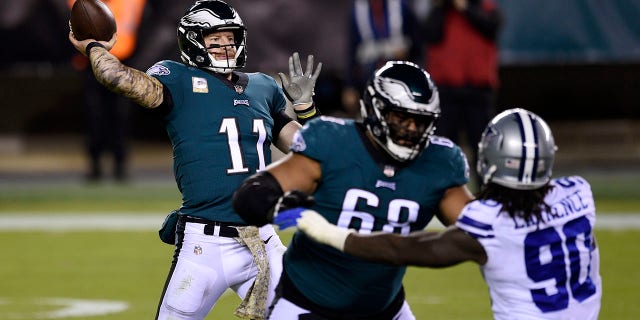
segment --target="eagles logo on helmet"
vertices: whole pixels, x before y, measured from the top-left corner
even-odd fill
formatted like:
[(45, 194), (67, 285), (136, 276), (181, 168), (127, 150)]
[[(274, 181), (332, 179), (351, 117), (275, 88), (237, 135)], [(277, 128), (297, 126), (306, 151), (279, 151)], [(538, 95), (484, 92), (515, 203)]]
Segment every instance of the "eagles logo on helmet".
[[(402, 162), (414, 160), (427, 146), (429, 138), (435, 130), (435, 123), (440, 114), (440, 106), (437, 88), (427, 72), (414, 63), (403, 61), (390, 61), (375, 72), (368, 82), (361, 103), (361, 113), (364, 123), (378, 145), (395, 160)], [(410, 118), (415, 121), (415, 130), (410, 130), (398, 123)]]

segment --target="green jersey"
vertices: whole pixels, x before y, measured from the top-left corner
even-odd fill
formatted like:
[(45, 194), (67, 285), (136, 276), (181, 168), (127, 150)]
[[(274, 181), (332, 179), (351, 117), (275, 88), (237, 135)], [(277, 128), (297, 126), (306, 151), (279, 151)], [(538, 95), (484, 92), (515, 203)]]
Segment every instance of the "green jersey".
[(174, 169), (175, 180), (182, 195), (181, 214), (230, 223), (244, 224), (243, 220), (232, 210), (231, 201), (233, 193), (246, 177), (262, 169), (271, 161), (272, 129), (274, 125), (273, 115), (285, 109), (286, 105), (284, 94), (273, 78), (261, 73), (247, 73), (233, 72), (240, 78), (235, 84), (211, 73), (173, 61), (160, 61), (150, 68), (146, 73), (157, 78), (169, 90), (173, 103), (172, 109), (165, 115), (163, 120), (173, 147)]
[[(330, 222), (344, 228), (352, 228), (363, 234), (379, 231), (407, 234), (413, 231), (424, 229), (438, 211), (440, 201), (448, 188), (468, 183), (468, 165), (460, 148), (446, 138), (432, 137), (427, 147), (415, 160), (405, 164), (377, 161), (376, 152), (364, 133), (363, 125), (352, 120), (322, 117), (308, 123), (295, 135), (291, 150), (318, 161), (321, 167), (322, 177), (314, 194), (315, 203), (311, 209), (320, 213)], [(401, 290), (406, 267), (392, 266), (365, 261), (313, 241), (301, 232), (296, 232), (285, 254), (284, 267), (290, 280), (305, 297), (316, 304), (356, 318), (376, 313), (386, 308)]]

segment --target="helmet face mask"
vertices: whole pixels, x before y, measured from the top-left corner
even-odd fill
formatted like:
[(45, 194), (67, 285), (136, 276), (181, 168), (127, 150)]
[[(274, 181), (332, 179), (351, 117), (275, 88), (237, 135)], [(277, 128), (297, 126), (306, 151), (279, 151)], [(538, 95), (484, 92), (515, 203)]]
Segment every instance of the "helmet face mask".
[(388, 136), (394, 143), (411, 148), (420, 144), (427, 139), (428, 127), (434, 124), (435, 118), (431, 116), (423, 115), (414, 115), (393, 110), (389, 110), (384, 116), (384, 119), (388, 127)]
[(413, 63), (402, 61), (390, 61), (375, 72), (373, 76), (368, 83), (361, 102), (361, 112), (364, 123), (375, 142), (388, 154), (394, 159), (401, 162), (410, 161), (414, 159), (427, 147), (429, 138), (435, 130), (435, 123), (440, 114), (439, 99), (437, 90), (428, 73)]
[(510, 188), (520, 190), (530, 190), (539, 188), (547, 184), (551, 178), (554, 159), (557, 148), (549, 126), (538, 115), (523, 109), (518, 108), (507, 110), (496, 116), (489, 124), (483, 134), (478, 146), (478, 154), (477, 171), (485, 184), (491, 182)]
[[(235, 69), (244, 67), (246, 64), (247, 53), (246, 46), (246, 29), (241, 19), (234, 8), (222, 1), (216, 0), (202, 0), (196, 2), (192, 7), (191, 6), (180, 20), (177, 32), (181, 58), (184, 63), (195, 67), (208, 69), (215, 72), (227, 74)], [(229, 31), (233, 32), (235, 40), (235, 53), (234, 57), (223, 60), (216, 60), (207, 50), (204, 39), (206, 35), (222, 31)], [(214, 46), (208, 48), (224, 48), (229, 46)]]

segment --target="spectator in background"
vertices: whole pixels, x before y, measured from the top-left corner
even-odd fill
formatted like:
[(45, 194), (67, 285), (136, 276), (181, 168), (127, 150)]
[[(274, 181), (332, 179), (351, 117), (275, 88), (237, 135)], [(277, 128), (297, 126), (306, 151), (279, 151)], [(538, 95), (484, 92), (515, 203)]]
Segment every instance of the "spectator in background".
[(345, 78), (345, 83), (342, 95), (342, 103), (348, 116), (353, 117), (359, 114), (359, 104), (360, 94), (364, 88), (366, 82), (373, 72), (390, 60), (405, 60), (420, 64), (421, 52), (421, 41), (419, 37), (419, 26), (413, 12), (404, 0), (355, 0), (353, 4), (350, 25), (347, 71)]
[[(502, 20), (502, 15), (494, 0), (432, 0), (430, 12), (425, 22), (423, 34), (426, 42), (426, 68), (438, 86), (441, 100), (442, 114), (437, 125), (436, 134), (446, 137), (461, 145), (459, 133), (464, 132), (468, 145), (471, 150), (470, 163), (477, 163), (477, 146), (484, 128), (494, 113), (495, 92), (498, 86), (498, 56), (497, 39)], [(476, 185), (479, 180), (476, 175)]]
[(176, 39), (176, 13), (182, 13), (187, 5), (184, 1), (166, 0), (147, 0), (147, 2), (142, 20), (138, 29), (137, 35), (140, 40), (139, 44), (136, 48), (135, 53), (129, 60), (132, 67), (142, 70), (146, 70), (157, 61), (166, 59), (175, 60), (180, 60), (179, 48)]
[[(113, 155), (113, 175), (115, 180), (121, 182), (125, 181), (127, 177), (128, 147), (131, 102), (126, 98), (111, 91), (97, 82), (86, 57), (81, 54), (76, 54), (72, 59), (73, 67), (78, 70), (82, 70), (84, 75), (84, 103), (86, 107), (87, 127), (87, 152), (89, 160), (89, 171), (86, 179), (91, 182), (97, 182), (103, 178), (102, 161), (103, 155), (108, 152)], [(110, 52), (121, 60), (127, 62), (132, 56), (136, 48), (137, 43), (138, 29), (141, 23), (145, 6), (147, 0), (102, 0), (111, 10), (116, 20), (118, 40), (116, 45)], [(70, 9), (76, 0), (68, 0)]]
[[(59, 42), (60, 37), (65, 37), (68, 32), (67, 22), (69, 18), (69, 11), (65, 2), (58, 0), (1, 0), (0, 5), (0, 41), (5, 45), (0, 52), (0, 67), (10, 67), (18, 62), (25, 63), (68, 63), (69, 56), (73, 54), (73, 48), (66, 46), (61, 46)], [(8, 45), (13, 43), (28, 44), (37, 44), (37, 50), (31, 45)], [(43, 56), (42, 51), (48, 52)]]

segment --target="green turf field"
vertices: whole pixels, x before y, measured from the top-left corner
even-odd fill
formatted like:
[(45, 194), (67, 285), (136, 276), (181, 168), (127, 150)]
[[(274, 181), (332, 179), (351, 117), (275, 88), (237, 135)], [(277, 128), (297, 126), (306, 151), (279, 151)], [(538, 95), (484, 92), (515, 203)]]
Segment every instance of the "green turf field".
[[(173, 247), (160, 242), (154, 230), (138, 231), (0, 231), (0, 240), (3, 249), (0, 267), (0, 319), (55, 319), (50, 316), (61, 309), (61, 304), (45, 303), (43, 299), (57, 298), (95, 300), (123, 303), (127, 310), (100, 316), (65, 316), (63, 312), (56, 319), (94, 319), (113, 320), (152, 319), (171, 260)], [(46, 215), (50, 212), (75, 214), (79, 216), (101, 213), (120, 212), (161, 215), (178, 205), (179, 196), (173, 185), (134, 185), (125, 186), (110, 185), (102, 186), (18, 186), (0, 188), (0, 215), (26, 212)], [(408, 301), (418, 319), (491, 319), (488, 293), (475, 264), (467, 263), (451, 268), (438, 270), (410, 268), (405, 280)], [(601, 319), (628, 320), (640, 318), (640, 271), (637, 245), (640, 241), (640, 230), (597, 230), (596, 234), (601, 252), (601, 273), (603, 277), (604, 289)], [(635, 213), (640, 211), (640, 197), (632, 182), (611, 185), (598, 182), (593, 186), (599, 212)], [(223, 297), (208, 319), (233, 319), (232, 312), (239, 301), (234, 295), (230, 294)], [(290, 239), (291, 232), (284, 232), (281, 237), (285, 243)]]
[[(35, 313), (55, 310), (54, 306), (39, 304), (39, 298), (64, 298), (125, 301), (129, 307), (126, 311), (97, 317), (79, 317), (83, 319), (127, 320), (134, 319), (152, 319), (171, 259), (172, 247), (159, 242), (154, 232), (1, 232), (0, 242), (4, 243), (3, 262), (0, 266), (0, 305), (0, 319), (37, 319)], [(487, 290), (475, 265), (468, 263), (446, 269), (428, 269), (410, 268), (405, 280), (408, 300), (418, 319), (489, 319), (491, 315)], [(597, 236), (601, 250), (601, 268), (604, 285), (604, 292), (601, 319), (636, 319), (640, 314), (639, 295), (640, 273), (636, 246), (640, 237), (640, 231), (598, 231)], [(234, 295), (226, 295), (208, 319), (233, 319), (232, 311), (239, 301)], [(283, 240), (287, 241), (291, 233), (283, 233)], [(58, 319), (74, 319), (69, 316)]]

